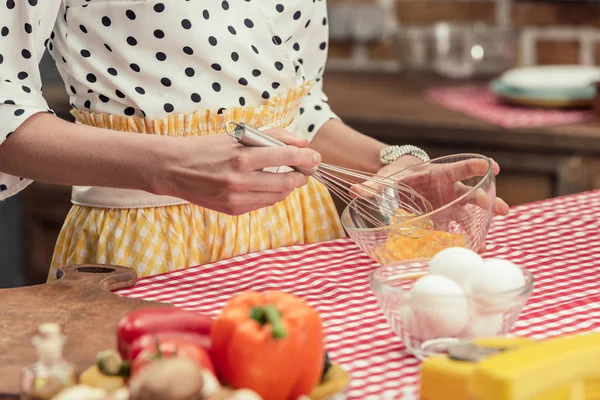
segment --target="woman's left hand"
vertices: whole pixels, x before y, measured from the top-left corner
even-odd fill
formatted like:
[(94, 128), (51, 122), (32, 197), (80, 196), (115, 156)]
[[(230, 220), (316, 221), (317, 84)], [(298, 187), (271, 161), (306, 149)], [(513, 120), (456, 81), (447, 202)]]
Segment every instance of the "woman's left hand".
[[(489, 165), (486, 161), (479, 159), (469, 159), (446, 164), (432, 164), (424, 163), (416, 157), (404, 156), (394, 162), (383, 167), (378, 171), (377, 176), (383, 178), (397, 175), (400, 182), (415, 189), (428, 200), (435, 200), (440, 203), (431, 205), (436, 208), (448, 203), (468, 192), (472, 188), (461, 182), (471, 178), (485, 176)], [(483, 208), (488, 208), (490, 198), (482, 189), (473, 193), (465, 199), (466, 203), (476, 204)], [(500, 198), (495, 198), (492, 210), (494, 214), (503, 216), (509, 214), (509, 206)], [(500, 167), (495, 161), (491, 159), (494, 176), (500, 172)], [(404, 169), (423, 163), (422, 167), (411, 168), (410, 175), (401, 174)], [(360, 192), (360, 187), (354, 187)], [(367, 186), (373, 185), (367, 182)]]
[[(424, 163), (420, 160), (411, 156), (405, 156), (382, 168), (378, 171), (377, 176), (384, 178), (396, 175), (400, 182), (413, 188), (430, 201), (431, 205), (434, 209), (442, 206), (458, 198), (473, 188), (461, 182), (472, 178), (485, 176), (489, 168), (489, 163), (481, 159), (468, 159), (446, 164), (436, 164)], [(491, 198), (486, 191), (481, 188), (474, 191), (461, 201), (462, 204), (470, 204), (489, 210)], [(494, 196), (494, 202), (491, 206), (491, 211), (497, 215), (507, 215), (510, 207), (500, 198)], [(495, 176), (501, 171), (499, 165), (492, 159), (492, 169)], [(476, 252), (486, 252), (485, 240), (477, 246)], [(407, 167), (413, 167), (410, 172), (402, 173)]]

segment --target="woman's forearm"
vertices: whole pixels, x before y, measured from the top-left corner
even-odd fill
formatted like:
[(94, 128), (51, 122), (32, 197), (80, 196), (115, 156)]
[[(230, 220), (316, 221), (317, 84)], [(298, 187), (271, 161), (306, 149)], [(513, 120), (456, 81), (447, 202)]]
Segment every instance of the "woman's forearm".
[[(380, 161), (380, 152), (386, 145), (353, 129), (336, 119), (332, 119), (323, 125), (309, 146), (320, 153), (324, 163), (330, 164), (374, 174), (380, 171), (385, 165)], [(407, 155), (399, 158), (393, 165), (403, 168), (422, 162), (418, 158)]]
[(110, 187), (135, 189), (151, 191), (158, 186), (158, 181), (162, 179), (160, 164), (164, 158), (161, 154), (169, 138), (151, 135), (128, 134), (109, 130), (69, 123), (51, 114), (40, 113), (34, 115), (22, 124), (0, 147), (0, 171), (13, 175), (55, 184)]
[(323, 125), (309, 146), (320, 153), (323, 162), (347, 168), (373, 173), (375, 173), (384, 166), (380, 160), (380, 152), (386, 145), (353, 129), (336, 119), (332, 119)]
[(319, 164), (320, 158), (315, 151), (302, 148), (306, 143), (277, 131), (271, 132), (289, 146), (261, 148), (240, 146), (226, 135), (207, 135), (195, 137), (171, 137), (147, 134), (127, 133), (68, 123), (50, 114), (38, 113), (29, 118), (0, 145), (0, 171), (16, 176), (57, 184), (81, 186), (95, 186), (144, 190), (153, 194), (172, 196), (206, 208), (232, 215), (239, 215), (278, 203), (296, 189), (306, 184), (307, 177), (299, 172), (293, 171), (274, 174), (263, 169), (288, 165), (293, 167), (312, 168)]

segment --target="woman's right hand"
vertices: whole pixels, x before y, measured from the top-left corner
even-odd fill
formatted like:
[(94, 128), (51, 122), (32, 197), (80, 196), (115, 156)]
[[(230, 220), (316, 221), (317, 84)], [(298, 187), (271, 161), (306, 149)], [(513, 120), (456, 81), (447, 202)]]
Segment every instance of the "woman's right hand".
[(308, 145), (306, 140), (294, 138), (282, 128), (265, 131), (290, 145), (276, 148), (248, 148), (236, 143), (227, 135), (192, 137), (171, 137), (156, 135), (130, 134), (67, 122), (53, 115), (38, 113), (26, 120), (0, 147), (0, 178), (2, 172), (12, 175), (61, 185), (94, 186), (143, 190), (154, 194), (173, 196), (213, 210), (233, 215), (238, 215), (274, 204), (286, 198), (293, 190), (306, 184), (308, 178), (300, 172), (270, 173), (261, 170), (268, 167), (293, 166), (312, 168), (320, 163), (320, 154), (304, 147)]
[(221, 135), (198, 137), (172, 138), (164, 159), (160, 163), (165, 174), (157, 181), (151, 182), (151, 191), (156, 194), (177, 197), (209, 209), (232, 215), (238, 215), (272, 205), (283, 200), (294, 190), (301, 187), (307, 183), (307, 176), (296, 171), (278, 173), (262, 171), (264, 168), (285, 166), (311, 168), (318, 166), (321, 159), (319, 153), (307, 148), (308, 142), (304, 139), (295, 138), (288, 132), (282, 129), (271, 129), (264, 131), (289, 145), (284, 147), (246, 147), (235, 142), (227, 135)]

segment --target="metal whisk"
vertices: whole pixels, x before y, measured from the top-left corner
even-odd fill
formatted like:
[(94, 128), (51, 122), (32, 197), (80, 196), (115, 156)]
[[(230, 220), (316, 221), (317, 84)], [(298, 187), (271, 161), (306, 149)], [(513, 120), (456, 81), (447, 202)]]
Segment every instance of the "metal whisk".
[[(389, 226), (393, 222), (394, 227), (409, 235), (411, 231), (416, 231), (428, 226), (429, 222), (425, 218), (414, 224), (401, 224), (433, 210), (429, 201), (413, 189), (406, 185), (391, 179), (379, 177), (373, 174), (328, 164), (322, 163), (318, 167), (311, 169), (292, 167), (296, 170), (308, 176), (312, 176), (326, 186), (330, 192), (355, 210), (369, 224), (363, 228), (373, 228)], [(226, 131), (236, 142), (249, 147), (265, 147), (286, 146), (282, 142), (257, 129), (243, 123), (227, 122)]]

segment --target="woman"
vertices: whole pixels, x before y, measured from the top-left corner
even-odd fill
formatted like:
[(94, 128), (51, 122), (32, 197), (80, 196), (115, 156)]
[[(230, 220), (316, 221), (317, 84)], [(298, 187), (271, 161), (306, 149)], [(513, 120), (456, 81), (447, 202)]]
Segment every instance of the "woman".
[[(34, 179), (73, 186), (73, 205), (59, 237), (51, 267), (50, 279), (59, 265), (78, 263), (110, 263), (135, 267), (142, 276), (214, 261), (248, 252), (288, 245), (335, 239), (344, 234), (328, 191), (318, 181), (280, 166), (314, 167), (321, 161), (366, 171), (388, 174), (425, 159), (422, 151), (414, 148), (391, 153), (393, 162), (386, 165), (379, 156), (388, 147), (347, 127), (331, 112), (322, 89), (322, 76), (327, 54), (326, 1), (231, 0), (227, 1), (121, 0), (3, 0), (0, 4), (0, 126), (0, 194), (4, 199), (26, 187)], [(41, 83), (37, 65), (46, 45), (64, 79), (78, 124), (66, 123), (53, 115), (41, 95)], [(247, 123), (282, 138), (289, 146), (282, 148), (243, 148), (224, 135), (224, 124), (230, 120)], [(461, 166), (471, 174), (478, 174), (483, 166), (477, 163)], [(506, 204), (498, 200), (496, 212), (508, 213)]]

